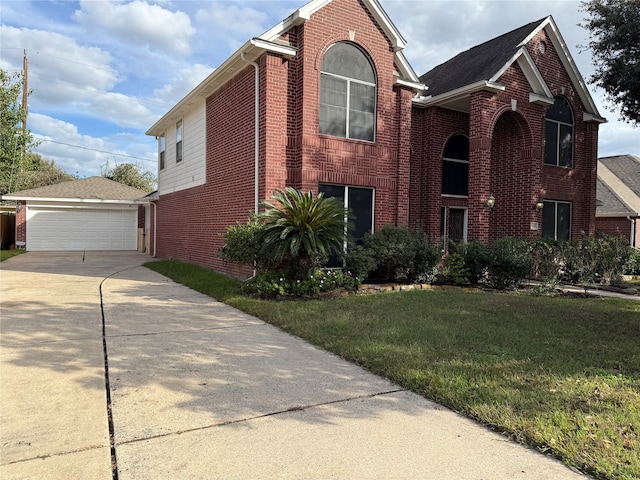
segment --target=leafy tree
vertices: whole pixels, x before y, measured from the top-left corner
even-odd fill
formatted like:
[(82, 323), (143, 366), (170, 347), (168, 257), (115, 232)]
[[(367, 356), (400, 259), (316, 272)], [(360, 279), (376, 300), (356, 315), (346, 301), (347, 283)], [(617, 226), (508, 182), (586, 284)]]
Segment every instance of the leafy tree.
[(618, 105), (622, 119), (640, 126), (640, 0), (587, 0), (582, 3), (583, 9), (589, 16), (581, 26), (589, 30), (590, 36), (589, 48), (593, 51), (593, 62), (596, 69), (589, 81), (605, 90), (609, 100)]
[(138, 166), (129, 163), (125, 163), (116, 166), (111, 169), (107, 167), (102, 176), (123, 184), (148, 192), (152, 192), (154, 190), (157, 183), (155, 176), (151, 172), (147, 171), (142, 172)]
[(11, 75), (4, 70), (0, 69), (0, 195), (19, 190), (23, 188), (19, 180), (22, 172), (35, 169), (29, 158), (23, 154), (38, 144), (29, 130), (22, 128), (25, 121), (25, 113), (22, 108), (21, 101), (23, 85), (23, 78), (21, 72)]
[(26, 163), (29, 168), (24, 168), (19, 177), (20, 190), (29, 189), (52, 185), (67, 181), (76, 180), (76, 176), (66, 172), (61, 168), (52, 160), (43, 159), (39, 154), (33, 153), (26, 153)]
[[(352, 217), (341, 200), (334, 198), (325, 198), (321, 192), (315, 199), (312, 192), (304, 193), (288, 186), (285, 191), (276, 190), (271, 198), (279, 205), (263, 201), (264, 212), (258, 216), (265, 226), (260, 233), (261, 254), (267, 255), (277, 262), (281, 261), (287, 264), (293, 275), (307, 276), (311, 270), (324, 264), (331, 254), (342, 252), (345, 236), (345, 220)], [(353, 228), (350, 220), (347, 224), (347, 229)]]

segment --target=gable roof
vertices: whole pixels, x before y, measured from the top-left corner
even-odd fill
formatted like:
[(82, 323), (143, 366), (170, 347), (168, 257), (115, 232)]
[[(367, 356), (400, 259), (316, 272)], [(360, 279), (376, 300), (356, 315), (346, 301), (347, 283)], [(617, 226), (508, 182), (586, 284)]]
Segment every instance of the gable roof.
[(488, 81), (509, 62), (520, 48), (520, 43), (532, 33), (543, 20), (538, 20), (476, 46), (437, 66), (420, 77), (420, 81), (429, 86), (429, 94), (434, 96), (485, 80)]
[(421, 76), (420, 80), (429, 88), (429, 96), (413, 99), (416, 105), (443, 105), (450, 104), (455, 110), (469, 107), (459, 100), (477, 90), (503, 91), (506, 87), (498, 82), (499, 77), (516, 61), (529, 82), (531, 88), (530, 101), (534, 103), (552, 104), (554, 100), (551, 92), (525, 46), (540, 30), (545, 30), (573, 84), (587, 112), (582, 120), (601, 122), (606, 121), (600, 114), (552, 17), (548, 17), (532, 22), (465, 51)]
[(3, 196), (3, 200), (26, 200), (33, 199), (55, 201), (80, 201), (96, 203), (147, 203), (140, 199), (146, 196), (147, 192), (119, 183), (103, 177), (95, 176), (87, 178), (69, 181), (42, 187), (14, 192)]
[(632, 155), (621, 155), (598, 159), (598, 171), (597, 198), (603, 203), (596, 208), (596, 216), (601, 217), (624, 216), (640, 216), (640, 158)]
[[(197, 102), (202, 102), (225, 84), (249, 64), (266, 52), (274, 52), (289, 58), (295, 57), (297, 49), (281, 41), (280, 37), (290, 29), (311, 19), (313, 15), (333, 0), (312, 0), (259, 36), (249, 40), (235, 52), (152, 126), (145, 134), (159, 136), (169, 129)], [(418, 77), (401, 50), (405, 47), (406, 41), (392, 22), (380, 4), (378, 0), (359, 0), (377, 22), (389, 40), (392, 48), (395, 53), (396, 64), (399, 71), (396, 83), (406, 86), (421, 92), (425, 88), (419, 81)]]

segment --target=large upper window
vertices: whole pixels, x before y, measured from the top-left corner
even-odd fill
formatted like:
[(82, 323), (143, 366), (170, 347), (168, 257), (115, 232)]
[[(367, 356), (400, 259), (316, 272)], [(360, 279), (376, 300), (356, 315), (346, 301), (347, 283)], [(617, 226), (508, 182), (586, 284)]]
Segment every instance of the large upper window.
[(176, 125), (176, 163), (181, 162), (183, 158), (183, 122), (179, 121)]
[(443, 154), (442, 187), (442, 194), (464, 196), (468, 195), (469, 148), (469, 143), (468, 138), (462, 135), (456, 135), (448, 141)]
[(165, 168), (165, 136), (163, 135), (158, 137), (158, 141), (159, 163), (159, 169), (162, 170)]
[(554, 104), (548, 108), (546, 116), (545, 150), (544, 163), (564, 167), (572, 167), (573, 135), (573, 115), (569, 104), (565, 98), (557, 97)]
[(320, 114), (320, 133), (345, 138), (370, 141), (374, 141), (375, 125), (376, 91), (376, 80), (374, 70), (371, 63), (363, 51), (351, 43), (342, 42), (332, 45), (325, 54), (322, 62), (321, 75)]
[(571, 211), (571, 203), (567, 202), (553, 201), (545, 201), (543, 202), (542, 221), (542, 236), (548, 238), (552, 238), (556, 240), (570, 240)]

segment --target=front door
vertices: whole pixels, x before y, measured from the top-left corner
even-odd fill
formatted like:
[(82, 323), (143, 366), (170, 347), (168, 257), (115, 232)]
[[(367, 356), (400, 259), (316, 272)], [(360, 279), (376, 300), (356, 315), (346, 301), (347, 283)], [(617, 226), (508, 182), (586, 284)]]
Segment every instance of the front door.
[(466, 209), (451, 208), (449, 211), (449, 240), (456, 242), (466, 241), (466, 227), (465, 223), (466, 217)]

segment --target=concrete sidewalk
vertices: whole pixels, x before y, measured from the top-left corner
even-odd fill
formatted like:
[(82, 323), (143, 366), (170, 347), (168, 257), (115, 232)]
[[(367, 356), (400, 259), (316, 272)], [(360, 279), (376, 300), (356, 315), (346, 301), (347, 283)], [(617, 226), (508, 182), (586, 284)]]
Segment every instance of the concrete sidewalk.
[(139, 265), (149, 259), (141, 254), (89, 252), (60, 254), (29, 253), (1, 263), (2, 347), (0, 354), (0, 381), (1, 447), (0, 478), (111, 479), (112, 475), (102, 330), (101, 286), (105, 325), (114, 448), (118, 479), (398, 479), (586, 479), (553, 459), (516, 444), (456, 414), (258, 320), (171, 281)]

